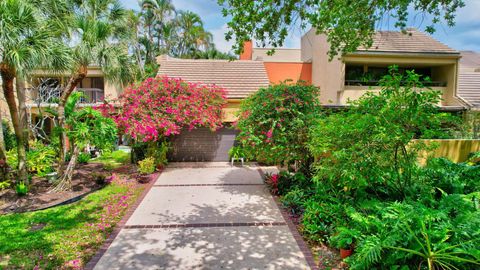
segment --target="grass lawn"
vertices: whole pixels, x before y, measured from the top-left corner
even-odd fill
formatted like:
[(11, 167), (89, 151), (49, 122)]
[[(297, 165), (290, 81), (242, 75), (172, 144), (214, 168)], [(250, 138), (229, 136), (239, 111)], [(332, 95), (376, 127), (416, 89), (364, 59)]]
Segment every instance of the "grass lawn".
[(117, 176), (111, 184), (73, 204), (58, 207), (36, 212), (17, 214), (12, 214), (0, 216), (0, 269), (59, 269), (80, 268), (87, 263), (111, 232), (114, 226), (122, 217), (130, 204), (134, 202), (144, 188), (132, 182), (128, 182)]
[(109, 168), (112, 169), (117, 168), (129, 163), (130, 161), (130, 153), (125, 152), (121, 150), (120, 150), (115, 151), (110, 153), (107, 153), (97, 158), (93, 159), (92, 158), (89, 162), (101, 163), (104, 164), (105, 168)]

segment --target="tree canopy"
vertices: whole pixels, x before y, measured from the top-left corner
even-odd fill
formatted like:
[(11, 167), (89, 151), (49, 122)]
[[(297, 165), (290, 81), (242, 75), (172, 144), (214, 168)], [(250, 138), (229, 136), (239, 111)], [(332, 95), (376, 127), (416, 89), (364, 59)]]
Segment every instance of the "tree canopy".
[(386, 23), (392, 22), (393, 26), (403, 31), (406, 30), (409, 17), (412, 13), (419, 14), (425, 22), (425, 31), (432, 34), (438, 25), (444, 22), (449, 26), (454, 26), (456, 11), (465, 5), (463, 0), (386, 0), (382, 1), (362, 0), (287, 0), (281, 1), (261, 0), (257, 1), (243, 0), (218, 0), (219, 4), (224, 6), (223, 15), (231, 18), (228, 24), (229, 30), (226, 34), (226, 40), (235, 38), (236, 42), (234, 48), (237, 53), (241, 52), (243, 41), (254, 39), (263, 46), (281, 47), (289, 33), (291, 26), (298, 24), (304, 29), (309, 25), (315, 28), (317, 32), (326, 34), (331, 45), (329, 57), (354, 51), (360, 46), (370, 47), (372, 43), (372, 36), (374, 31)]

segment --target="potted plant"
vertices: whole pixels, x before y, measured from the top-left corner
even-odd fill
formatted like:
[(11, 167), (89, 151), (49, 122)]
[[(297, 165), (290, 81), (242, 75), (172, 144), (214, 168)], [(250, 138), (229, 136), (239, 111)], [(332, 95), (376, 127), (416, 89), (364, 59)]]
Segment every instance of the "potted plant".
[(353, 251), (354, 243), (355, 239), (359, 236), (360, 232), (354, 229), (350, 229), (345, 227), (340, 227), (337, 234), (331, 237), (330, 242), (331, 244), (340, 250), (340, 257), (343, 259), (348, 257), (352, 255)]
[(148, 157), (138, 162), (138, 172), (139, 174), (137, 180), (141, 183), (147, 183), (151, 180), (149, 174), (151, 174), (156, 171), (155, 170), (155, 159), (152, 157)]

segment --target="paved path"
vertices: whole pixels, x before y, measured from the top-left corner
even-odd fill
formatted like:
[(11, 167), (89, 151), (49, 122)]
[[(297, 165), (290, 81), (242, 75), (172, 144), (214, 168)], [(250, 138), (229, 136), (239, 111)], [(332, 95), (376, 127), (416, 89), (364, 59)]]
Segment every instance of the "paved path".
[[(97, 264), (94, 269), (309, 269), (307, 262), (277, 206), (263, 184), (261, 177), (256, 167), (230, 167), (223, 163), (211, 163), (199, 168), (197, 164), (171, 164), (161, 175)], [(196, 169), (188, 166), (196, 165)]]

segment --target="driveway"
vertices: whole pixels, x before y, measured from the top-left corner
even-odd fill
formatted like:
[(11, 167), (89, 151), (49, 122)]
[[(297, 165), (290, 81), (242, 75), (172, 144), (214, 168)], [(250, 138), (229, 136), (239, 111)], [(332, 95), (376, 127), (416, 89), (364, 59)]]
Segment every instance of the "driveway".
[(185, 163), (183, 164), (172, 164), (163, 172), (97, 264), (94, 269), (310, 269), (304, 255), (299, 247), (276, 204), (264, 186), (257, 167), (231, 167), (225, 163)]

